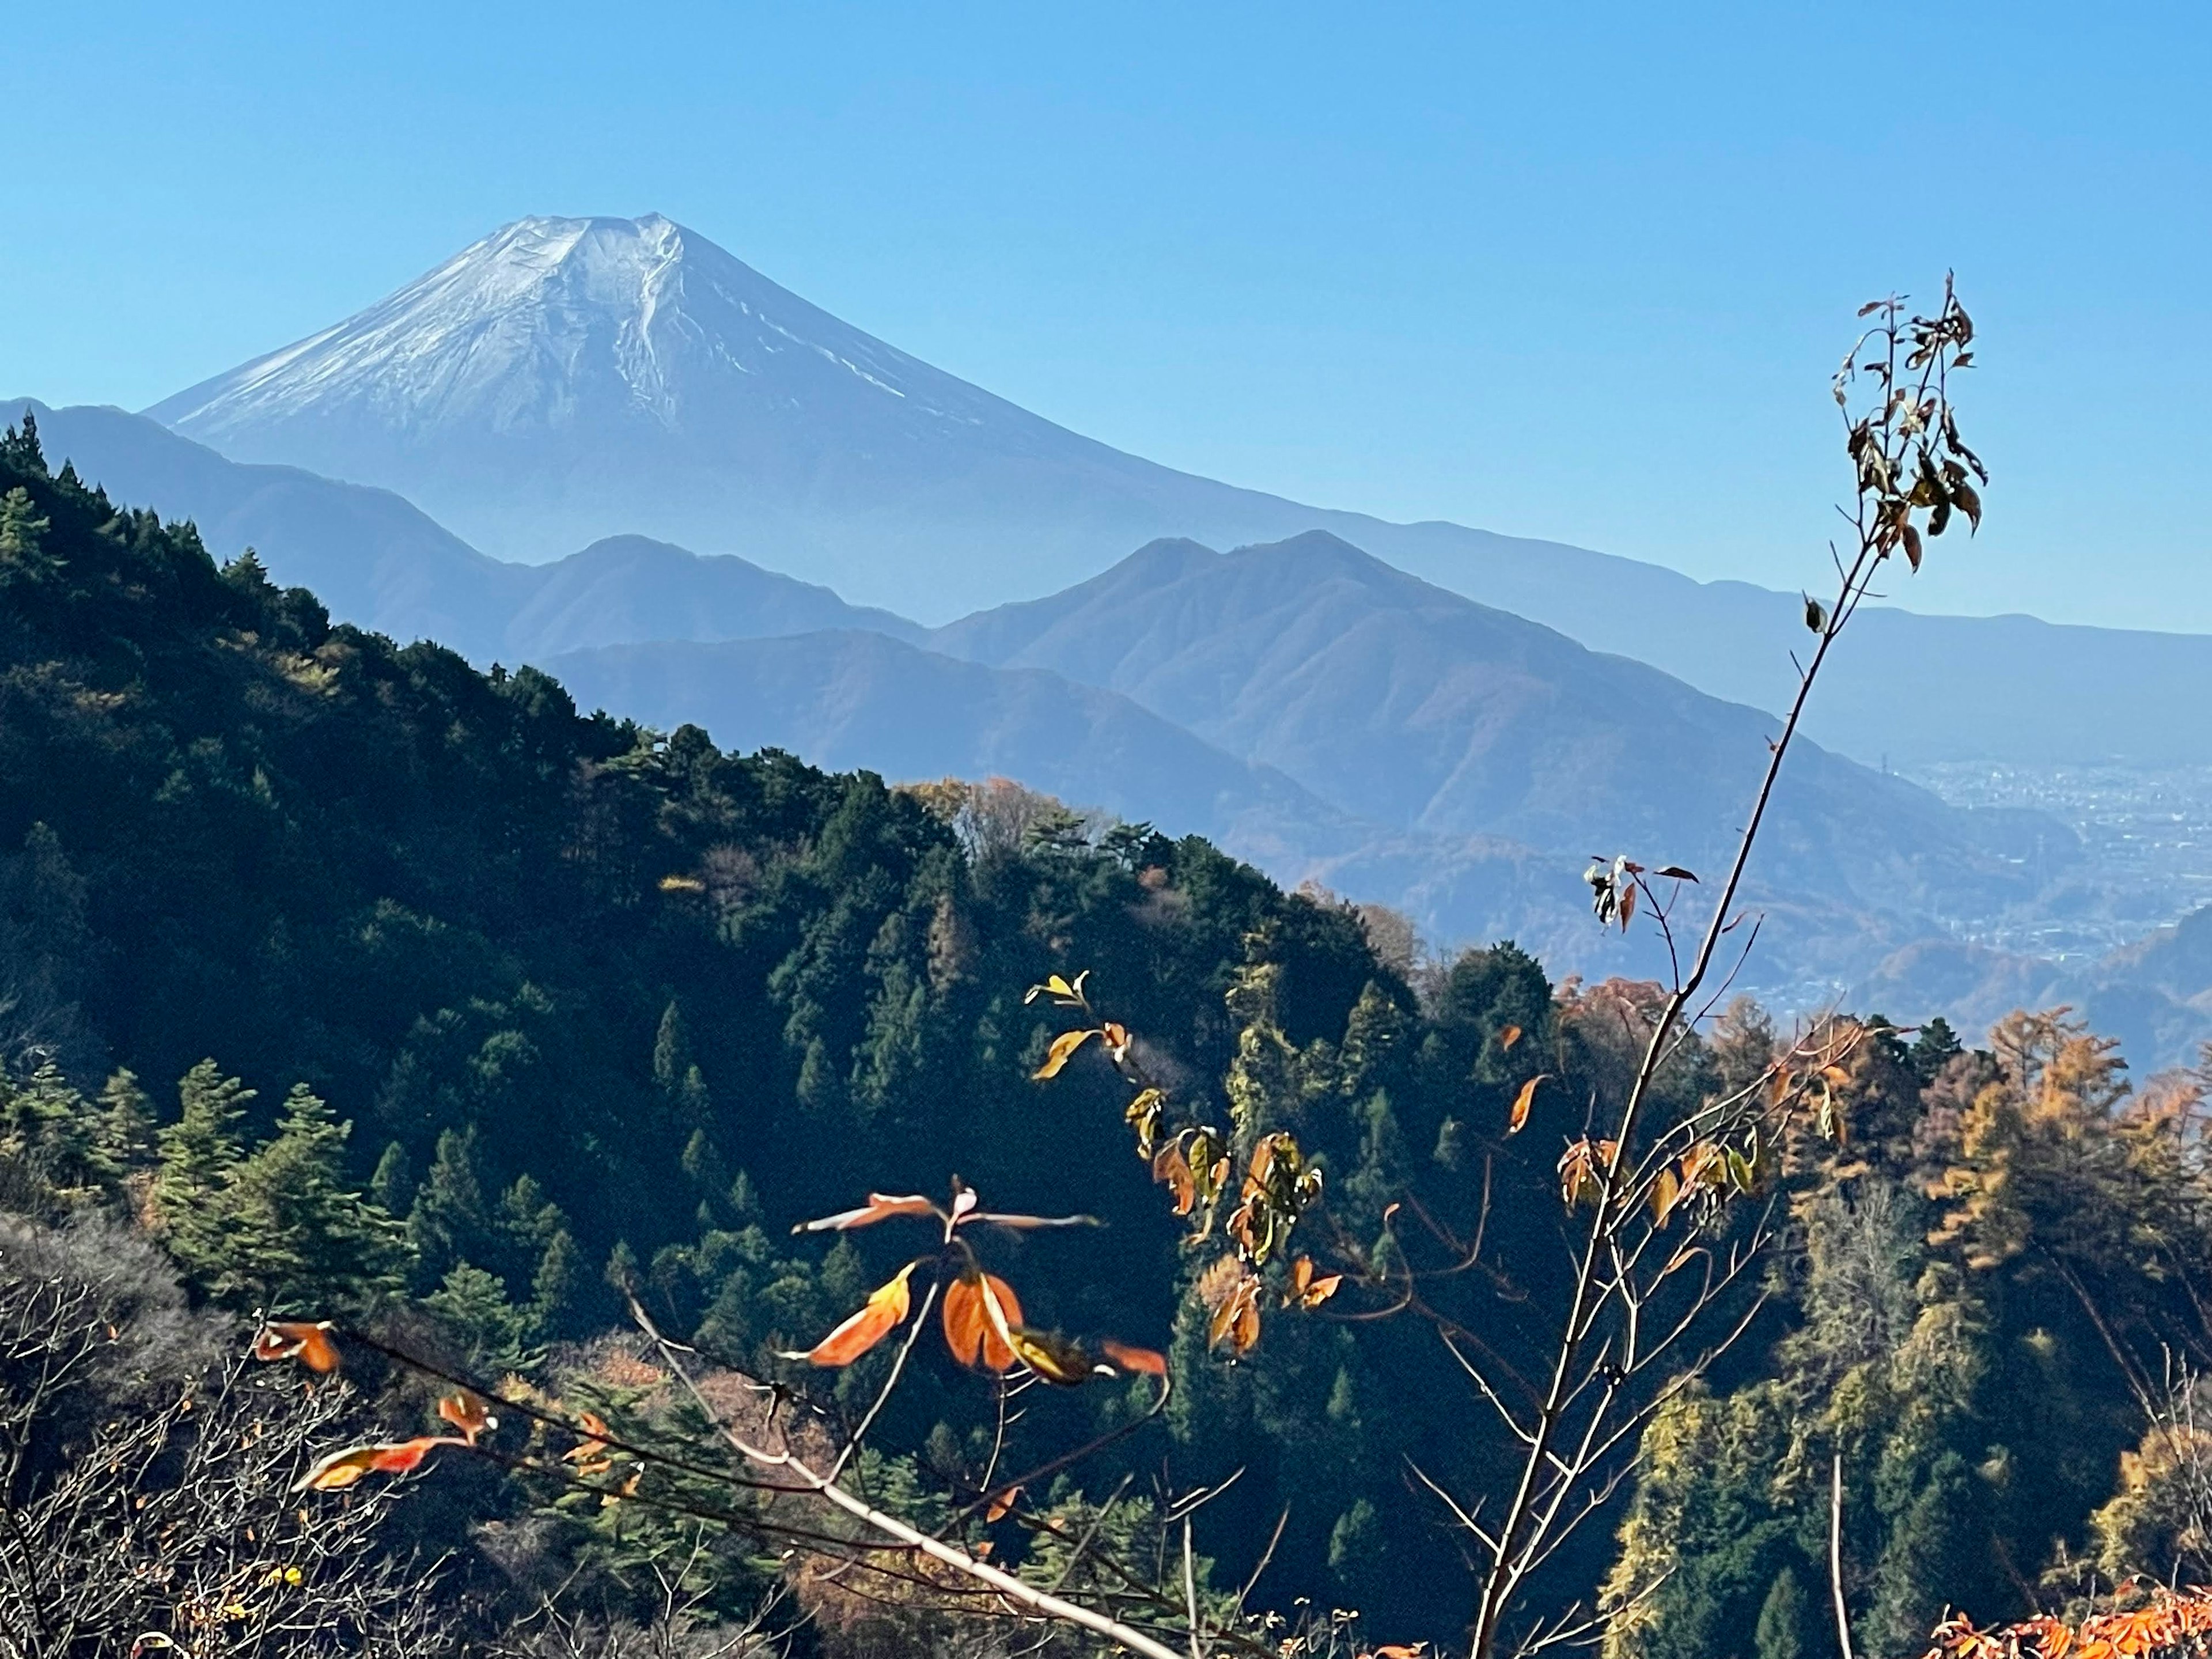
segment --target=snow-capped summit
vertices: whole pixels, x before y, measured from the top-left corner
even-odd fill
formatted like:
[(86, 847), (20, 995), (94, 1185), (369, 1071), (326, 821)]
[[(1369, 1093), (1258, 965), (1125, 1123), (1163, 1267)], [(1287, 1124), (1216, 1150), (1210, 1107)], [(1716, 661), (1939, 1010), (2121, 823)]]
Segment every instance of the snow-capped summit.
[(661, 215), (636, 219), (529, 217), (507, 225), (391, 296), (336, 326), (171, 398), (149, 413), (216, 446), (249, 448), (272, 422), (356, 421), (389, 428), (400, 441), (426, 447), (489, 433), (592, 431), (609, 423), (640, 423), (678, 434), (702, 431), (743, 409), (810, 398), (856, 406), (905, 405), (939, 421), (975, 425), (994, 399), (839, 322)]
[(337, 325), (175, 395), (147, 412), (237, 459), (282, 462), (399, 490), (489, 552), (537, 561), (605, 535), (635, 532), (749, 556), (873, 600), (932, 616), (1057, 586), (1165, 531), (1237, 539), (1280, 530), (1290, 504), (1172, 472), (1072, 434), (853, 328), (777, 285), (698, 234), (655, 213), (638, 219), (532, 217), (507, 225), (404, 288)]

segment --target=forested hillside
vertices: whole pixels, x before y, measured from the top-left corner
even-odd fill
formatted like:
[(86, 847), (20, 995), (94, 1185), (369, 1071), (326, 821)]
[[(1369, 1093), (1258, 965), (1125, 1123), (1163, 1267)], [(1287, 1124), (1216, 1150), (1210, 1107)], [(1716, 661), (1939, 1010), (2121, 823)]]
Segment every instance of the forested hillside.
[[(246, 1340), (240, 1316), (327, 1317), (541, 1405), (561, 1395), (653, 1419), (668, 1378), (623, 1343), (622, 1287), (722, 1376), (769, 1379), (841, 1422), (865, 1405), (886, 1355), (837, 1373), (793, 1363), (903, 1259), (882, 1231), (792, 1239), (793, 1224), (884, 1193), (943, 1193), (955, 1174), (1012, 1211), (1090, 1213), (1103, 1231), (1000, 1231), (988, 1245), (1037, 1328), (1151, 1345), (1171, 1356), (1170, 1407), (1047, 1483), (1059, 1534), (973, 1513), (1002, 1432), (1023, 1467), (1128, 1422), (1140, 1383), (1029, 1394), (1003, 1430), (994, 1385), (923, 1348), (855, 1474), (886, 1507), (978, 1536), (1040, 1583), (1070, 1578), (1070, 1534), (1142, 1553), (1133, 1512), (1244, 1471), (1195, 1521), (1207, 1604), (1221, 1609), (1256, 1571), (1253, 1609), (1358, 1608), (1356, 1644), (1458, 1640), (1474, 1594), (1453, 1510), (1507, 1479), (1516, 1455), (1444, 1340), (1534, 1376), (1555, 1321), (1570, 1217), (1553, 1166), (1599, 1102), (1625, 1091), (1656, 1003), (1650, 987), (1559, 983), (1510, 944), (1423, 964), (1383, 917), (1277, 887), (1200, 842), (1083, 824), (1018, 790), (907, 789), (583, 714), (542, 673), (481, 674), (449, 652), (332, 626), (315, 598), (48, 469), (27, 427), (0, 445), (0, 1314), (70, 1284), (121, 1357), (75, 1384), (99, 1403), (38, 1417), (5, 1498), (33, 1518), (55, 1470)], [(1766, 1210), (1783, 1228), (1763, 1285), (1747, 1280), (1724, 1310), (1747, 1333), (1643, 1437), (1647, 1457), (1528, 1594), (1530, 1615), (1605, 1596), (1613, 1654), (1793, 1658), (1834, 1650), (1826, 1548), (1832, 1460), (1842, 1456), (1844, 1586), (1865, 1657), (1915, 1655), (1946, 1606), (2015, 1617), (2123, 1578), (2211, 1571), (2186, 1364), (2211, 1354), (2212, 1206), (2191, 1079), (2133, 1092), (2102, 1044), (2056, 1018), (2021, 1018), (1975, 1049), (1938, 1026), (1905, 1032), (1839, 1019), (1824, 1116), (1744, 1165), (1741, 1202), (1682, 1206), (1681, 1249), (1722, 1251)], [(677, 1544), (703, 1540), (674, 1571), (726, 1629), (781, 1584), (770, 1626), (819, 1653), (1015, 1652), (1034, 1637), (949, 1634), (912, 1580), (886, 1604), (801, 1569), (727, 1515), (707, 1521), (649, 1481), (590, 1503), (489, 1460), (452, 1460), (362, 1510), (392, 1571), (455, 1551), (420, 1604), (487, 1642), (557, 1592), (598, 1617), (653, 1618)], [(1326, 1177), (1300, 1245), (1346, 1278), (1333, 1297), (1269, 1314), (1258, 1345), (1232, 1361), (1192, 1298), (1198, 1261), (1124, 1121), (1128, 1092), (1095, 1049), (1046, 1085), (1034, 1076), (1063, 1023), (1025, 988), (1088, 970), (1090, 993), (1171, 1092), (1255, 1133), (1291, 1131)], [(1756, 1009), (1740, 1006), (1668, 1061), (1662, 1091), (1684, 1108), (1759, 1078), (1787, 1045)], [(254, 1424), (420, 1416), (404, 1376), (369, 1370), (350, 1394), (252, 1395)], [(0, 1353), (0, 1406), (24, 1400), (22, 1347)], [(371, 1587), (359, 1619), (397, 1618)]]

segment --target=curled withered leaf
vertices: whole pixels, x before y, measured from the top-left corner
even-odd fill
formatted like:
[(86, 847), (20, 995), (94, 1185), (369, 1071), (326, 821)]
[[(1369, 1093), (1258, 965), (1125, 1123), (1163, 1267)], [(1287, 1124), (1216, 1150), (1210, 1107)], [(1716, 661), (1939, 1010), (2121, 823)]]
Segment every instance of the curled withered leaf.
[(1501, 1051), (1510, 1051), (1518, 1042), (1523, 1035), (1522, 1029), (1516, 1024), (1508, 1024), (1500, 1029), (1498, 1034), (1498, 1041)]
[(1030, 986), (1024, 995), (1024, 1001), (1026, 1006), (1042, 996), (1049, 997), (1056, 1006), (1075, 1007), (1084, 1006), (1084, 986), (1090, 970), (1085, 969), (1071, 981), (1056, 973), (1050, 975), (1043, 982)]
[(292, 1488), (294, 1492), (343, 1490), (370, 1474), (408, 1474), (417, 1468), (432, 1449), (444, 1445), (464, 1446), (470, 1443), (459, 1437), (419, 1437), (403, 1442), (362, 1445), (334, 1452), (319, 1460)]
[(1034, 1079), (1043, 1080), (1056, 1077), (1073, 1055), (1086, 1042), (1101, 1034), (1097, 1028), (1085, 1027), (1062, 1033), (1052, 1041), (1042, 1064), (1033, 1073)]
[(484, 1401), (472, 1391), (463, 1391), (440, 1398), (436, 1410), (440, 1418), (457, 1429), (467, 1444), (473, 1446), (480, 1435), (497, 1427), (497, 1418), (490, 1413)]
[(1978, 495), (1972, 486), (1961, 481), (1952, 485), (1950, 490), (1951, 500), (1969, 517), (1972, 531), (1978, 532), (1982, 515), (1982, 506)]
[(1653, 873), (1658, 877), (1697, 883), (1699, 879), (1693, 872), (1682, 866), (1670, 864), (1661, 867)]
[(826, 1231), (844, 1231), (867, 1226), (894, 1217), (941, 1215), (934, 1201), (920, 1195), (890, 1195), (872, 1193), (866, 1206), (799, 1224), (793, 1231), (803, 1233)]
[(1804, 598), (1804, 622), (1808, 629), (1816, 633), (1822, 631), (1826, 625), (1827, 615), (1825, 606), (1818, 600), (1807, 594)]
[(1014, 1327), (1008, 1331), (1009, 1342), (1019, 1359), (1032, 1373), (1057, 1386), (1077, 1387), (1088, 1381), (1094, 1370), (1089, 1356), (1077, 1345), (1053, 1333)]
[(270, 1322), (257, 1334), (252, 1350), (252, 1358), (266, 1363), (295, 1358), (311, 1370), (325, 1374), (337, 1369), (341, 1360), (335, 1341), (335, 1328), (331, 1322)]
[(1319, 1274), (1310, 1256), (1300, 1255), (1292, 1264), (1286, 1304), (1311, 1309), (1329, 1298), (1339, 1289), (1343, 1276), (1340, 1273)]
[(563, 1461), (587, 1464), (599, 1458), (607, 1449), (607, 1442), (611, 1437), (611, 1431), (603, 1419), (589, 1410), (580, 1413), (580, 1421), (584, 1431), (590, 1437), (563, 1455)]
[(1539, 1085), (1549, 1078), (1549, 1073), (1540, 1073), (1528, 1079), (1520, 1088), (1511, 1106), (1509, 1115), (1508, 1134), (1517, 1133), (1527, 1123)]
[(1018, 1231), (1030, 1231), (1079, 1227), (1103, 1227), (1105, 1224), (1097, 1218), (1085, 1214), (1047, 1217), (1015, 1213), (978, 1211), (965, 1218), (967, 1222), (1001, 1226)]
[(1155, 1182), (1169, 1185), (1173, 1196), (1175, 1214), (1188, 1215), (1194, 1206), (1197, 1197), (1197, 1181), (1181, 1144), (1171, 1143), (1159, 1150), (1153, 1161), (1152, 1170)]
[(1164, 1355), (1154, 1350), (1122, 1343), (1110, 1339), (1103, 1339), (1098, 1344), (1102, 1355), (1115, 1366), (1125, 1372), (1164, 1378), (1168, 1372), (1168, 1363)]
[(1650, 1199), (1656, 1224), (1663, 1228), (1684, 1191), (1682, 1184), (1671, 1169), (1662, 1169), (1656, 1177), (1651, 1189)]
[(1226, 1339), (1233, 1354), (1240, 1357), (1255, 1345), (1261, 1329), (1257, 1279), (1247, 1279), (1237, 1287), (1229, 1301), (1215, 1315), (1209, 1329), (1209, 1341), (1216, 1346)]
[(994, 1523), (1004, 1518), (1012, 1509), (1018, 1499), (1023, 1489), (1018, 1485), (1010, 1486), (999, 1492), (991, 1499), (984, 1515), (987, 1523)]
[(1616, 1143), (1610, 1140), (1595, 1142), (1586, 1136), (1568, 1146), (1558, 1165), (1563, 1199), (1572, 1208), (1601, 1202), (1605, 1188), (1605, 1172), (1612, 1158)]
[(842, 1367), (866, 1354), (904, 1320), (912, 1307), (908, 1280), (916, 1263), (909, 1262), (891, 1279), (872, 1293), (866, 1304), (807, 1352), (781, 1353), (781, 1358), (803, 1360), (821, 1367)]
[(1166, 1103), (1164, 1092), (1157, 1087), (1146, 1087), (1136, 1095), (1125, 1110), (1125, 1120), (1137, 1130), (1139, 1156), (1147, 1158), (1153, 1156), (1161, 1120)]
[(1233, 1257), (1225, 1256), (1217, 1261), (1200, 1278), (1197, 1288), (1201, 1301), (1210, 1311), (1208, 1346), (1217, 1346), (1227, 1340), (1234, 1355), (1242, 1355), (1257, 1341), (1261, 1327), (1259, 1297), (1261, 1281)]
[(1680, 1183), (1686, 1191), (1698, 1189), (1720, 1190), (1727, 1184), (1727, 1170), (1723, 1150), (1712, 1142), (1698, 1142), (1687, 1148), (1679, 1161)]
[(1000, 1373), (1012, 1368), (1017, 1359), (1009, 1331), (1023, 1319), (1019, 1301), (1010, 1285), (994, 1276), (976, 1273), (961, 1276), (946, 1289), (943, 1301), (942, 1326), (948, 1348), (957, 1363), (971, 1368), (978, 1364)]

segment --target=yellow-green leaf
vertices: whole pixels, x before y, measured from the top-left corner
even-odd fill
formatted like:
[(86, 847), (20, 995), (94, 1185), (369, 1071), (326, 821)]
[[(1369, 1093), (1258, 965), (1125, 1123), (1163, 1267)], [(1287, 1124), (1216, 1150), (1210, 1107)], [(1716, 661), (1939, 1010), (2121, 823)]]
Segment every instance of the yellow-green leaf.
[(1032, 1075), (1037, 1079), (1048, 1079), (1056, 1076), (1083, 1044), (1099, 1034), (1096, 1028), (1081, 1028), (1061, 1034), (1053, 1041), (1043, 1063)]

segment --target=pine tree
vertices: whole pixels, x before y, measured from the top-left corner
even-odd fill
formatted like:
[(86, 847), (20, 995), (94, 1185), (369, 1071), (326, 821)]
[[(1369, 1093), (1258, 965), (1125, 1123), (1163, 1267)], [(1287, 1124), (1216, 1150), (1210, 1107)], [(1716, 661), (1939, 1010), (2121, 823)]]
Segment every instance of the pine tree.
[(152, 1157), (155, 1146), (155, 1123), (150, 1102), (133, 1072), (120, 1068), (108, 1077), (100, 1092), (98, 1136), (100, 1146), (118, 1172), (126, 1174), (143, 1167)]
[(447, 1272), (438, 1289), (424, 1299), (424, 1305), (438, 1317), (461, 1348), (462, 1370), (489, 1383), (509, 1374), (528, 1371), (542, 1360), (543, 1354), (528, 1347), (532, 1322), (529, 1312), (515, 1306), (508, 1297), (504, 1283), (493, 1273), (463, 1261)]
[(416, 1193), (408, 1218), (409, 1233), (423, 1269), (432, 1274), (441, 1273), (472, 1254), (483, 1255), (492, 1241), (482, 1183), (475, 1163), (477, 1133), (473, 1125), (462, 1131), (447, 1129), (439, 1135), (433, 1163)]
[(158, 1133), (158, 1168), (151, 1196), (167, 1248), (190, 1277), (204, 1286), (230, 1255), (230, 1212), (226, 1200), (228, 1178), (243, 1157), (238, 1127), (255, 1093), (235, 1078), (223, 1078), (212, 1058), (196, 1064), (179, 1083), (179, 1120)]
[(1794, 1570), (1786, 1564), (1776, 1577), (1759, 1610), (1753, 1636), (1757, 1659), (1803, 1659), (1807, 1598)]
[(400, 1291), (412, 1255), (404, 1224), (344, 1182), (345, 1148), (351, 1125), (337, 1121), (327, 1103), (301, 1084), (290, 1091), (275, 1136), (232, 1168), (223, 1198), (234, 1232), (228, 1259), (210, 1287), (219, 1299), (275, 1310), (325, 1313), (374, 1305)]
[(0, 461), (38, 478), (46, 477), (48, 471), (39, 435), (34, 411), (26, 406), (19, 426), (10, 426), (0, 438)]
[(708, 1121), (712, 1103), (703, 1076), (692, 1054), (688, 1030), (678, 1003), (672, 1000), (667, 1004), (657, 1031), (653, 1059), (654, 1080), (669, 1104), (673, 1120), (680, 1127), (696, 1131)]
[(21, 1171), (28, 1186), (22, 1197), (38, 1204), (55, 1199), (65, 1202), (112, 1185), (121, 1171), (99, 1139), (99, 1121), (56, 1066), (47, 1061), (21, 1083), (0, 1078), (0, 1165)]
[(65, 562), (45, 548), (44, 541), (52, 522), (39, 514), (27, 490), (18, 485), (0, 496), (0, 587), (42, 582), (58, 573)]
[(532, 1279), (531, 1312), (536, 1328), (550, 1336), (562, 1334), (578, 1313), (585, 1278), (585, 1259), (572, 1234), (564, 1228), (556, 1231), (546, 1243)]
[(371, 1176), (369, 1195), (383, 1208), (395, 1216), (405, 1216), (411, 1211), (416, 1191), (410, 1163), (403, 1143), (394, 1140), (388, 1143)]

